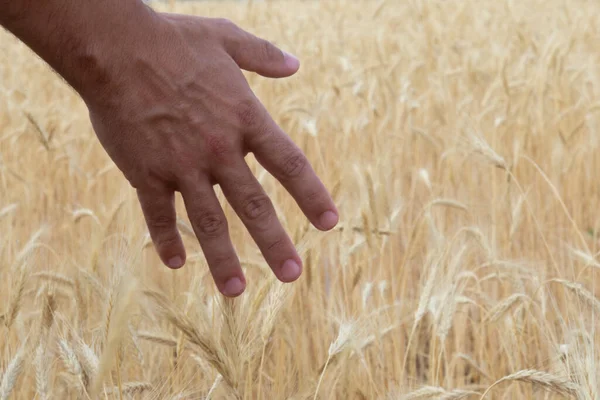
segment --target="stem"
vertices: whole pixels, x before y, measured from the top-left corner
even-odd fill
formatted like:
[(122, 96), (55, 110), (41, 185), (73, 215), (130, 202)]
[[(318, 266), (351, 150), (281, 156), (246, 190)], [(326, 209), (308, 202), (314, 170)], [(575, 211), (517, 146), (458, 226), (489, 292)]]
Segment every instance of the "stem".
[(215, 391), (222, 379), (222, 375), (219, 374), (215, 380), (207, 395), (206, 400), (210, 400), (212, 393)]
[(319, 379), (315, 393), (313, 400), (317, 400), (318, 393), (326, 370), (330, 361), (330, 356), (328, 356), (327, 360), (324, 367)]
[(264, 363), (265, 350), (266, 346), (266, 342), (264, 342), (263, 345), (259, 370), (258, 372), (259, 376), (258, 389), (257, 394), (260, 399), (261, 392), (262, 382), (262, 374)]
[(121, 378), (120, 367), (120, 362), (119, 358), (121, 357), (117, 357), (116, 369), (117, 375), (117, 382), (119, 393), (119, 399), (122, 400), (123, 400), (122, 382)]
[(501, 380), (497, 381), (490, 386), (484, 391), (479, 400), (483, 400), (485, 396), (486, 396), (488, 392), (498, 384), (503, 381), (502, 378)]

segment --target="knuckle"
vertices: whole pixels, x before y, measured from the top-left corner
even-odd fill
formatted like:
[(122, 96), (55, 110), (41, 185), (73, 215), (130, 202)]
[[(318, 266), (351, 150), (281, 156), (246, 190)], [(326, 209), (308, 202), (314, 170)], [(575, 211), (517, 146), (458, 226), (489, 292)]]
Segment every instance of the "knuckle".
[(269, 216), (271, 212), (271, 203), (269, 198), (265, 195), (256, 195), (258, 196), (253, 196), (247, 199), (244, 204), (242, 209), (243, 215), (247, 220), (255, 220), (262, 219)]
[(270, 251), (276, 250), (282, 247), (284, 243), (284, 239), (283, 238), (279, 238), (274, 241), (267, 246), (267, 250)]
[(305, 195), (305, 197), (306, 201), (311, 203), (318, 202), (321, 200), (322, 196), (322, 192), (320, 191), (310, 191), (309, 193)]
[(199, 233), (205, 237), (211, 238), (220, 236), (224, 234), (227, 229), (225, 219), (221, 216), (215, 213), (204, 213), (197, 218), (194, 222), (194, 225)]
[(239, 102), (234, 108), (234, 112), (238, 122), (242, 127), (252, 130), (258, 128), (262, 123), (262, 116), (259, 108), (256, 104), (255, 100), (251, 99), (246, 99)]
[(196, 31), (195, 27), (197, 24), (194, 20), (185, 16), (181, 15), (167, 14), (162, 14), (166, 16), (165, 20), (176, 30), (185, 38), (189, 39), (193, 38)]
[(172, 228), (175, 224), (174, 218), (166, 215), (153, 215), (148, 220), (148, 225), (150, 230), (155, 230), (157, 231)]
[(213, 158), (221, 160), (228, 157), (233, 151), (233, 147), (226, 139), (223, 135), (211, 135), (206, 138), (207, 151)]
[(305, 156), (299, 153), (294, 153), (284, 159), (282, 170), (282, 174), (284, 178), (295, 178), (301, 175), (308, 163), (308, 162)]
[(211, 267), (215, 268), (219, 271), (223, 272), (222, 271), (230, 269), (230, 267), (235, 265), (237, 260), (235, 255), (230, 253), (226, 253), (222, 254), (218, 254), (211, 257), (210, 262)]
[(232, 21), (230, 19), (224, 18), (215, 18), (214, 21), (217, 26), (221, 28), (228, 29), (236, 29), (238, 28), (236, 24)]
[(260, 39), (259, 56), (266, 60), (273, 61), (277, 61), (283, 58), (280, 50), (274, 45), (270, 42), (264, 39)]
[(158, 245), (162, 247), (168, 247), (173, 246), (179, 244), (179, 237), (176, 233), (172, 232), (168, 233), (170, 234), (160, 236), (157, 241)]

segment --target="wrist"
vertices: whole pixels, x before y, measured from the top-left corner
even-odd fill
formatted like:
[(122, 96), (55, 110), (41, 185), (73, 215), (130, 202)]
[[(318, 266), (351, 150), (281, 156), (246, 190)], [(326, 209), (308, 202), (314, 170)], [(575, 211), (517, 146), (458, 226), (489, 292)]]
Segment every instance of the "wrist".
[(105, 0), (101, 1), (85, 0), (78, 1), (58, 0), (37, 1), (33, 7), (31, 0), (0, 0), (0, 4), (6, 8), (0, 15), (0, 24), (23, 42), (51, 67), (87, 101), (106, 92), (127, 66), (128, 59), (145, 43), (151, 42), (159, 16), (140, 0)]
[(157, 30), (159, 16), (140, 2), (136, 2), (123, 16), (124, 11), (115, 6), (115, 13), (120, 15), (115, 16), (115, 21), (111, 22), (106, 21), (98, 23), (88, 34), (88, 38), (82, 45), (79, 50), (72, 53), (68, 61), (68, 65), (61, 74), (86, 102), (95, 102), (102, 101), (126, 79), (126, 71), (130, 69), (132, 61), (145, 46), (155, 40), (152, 36)]

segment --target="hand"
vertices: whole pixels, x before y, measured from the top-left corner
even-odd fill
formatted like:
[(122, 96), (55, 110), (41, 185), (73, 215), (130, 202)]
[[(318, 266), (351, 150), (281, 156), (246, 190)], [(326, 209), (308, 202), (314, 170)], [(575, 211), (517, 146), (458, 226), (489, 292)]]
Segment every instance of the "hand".
[(175, 222), (174, 191), (182, 193), (188, 215), (205, 256), (218, 289), (226, 296), (237, 296), (244, 291), (246, 282), (228, 232), (227, 221), (212, 186), (218, 183), (226, 198), (245, 225), (277, 278), (284, 282), (294, 281), (300, 276), (302, 262), (278, 218), (270, 200), (244, 160), (246, 154), (251, 151), (258, 160), (292, 195), (303, 212), (316, 228), (327, 231), (337, 225), (338, 217), (333, 201), (302, 152), (272, 119), (250, 88), (240, 68), (268, 77), (277, 78), (293, 75), (299, 68), (299, 61), (266, 41), (256, 37), (225, 20), (155, 13), (153, 28), (145, 32), (147, 40), (136, 44), (135, 51), (112, 63), (100, 80), (107, 82), (104, 91), (82, 96), (88, 106), (93, 127), (104, 148), (137, 192), (153, 243), (163, 262), (171, 268), (180, 268), (185, 262), (185, 250)]

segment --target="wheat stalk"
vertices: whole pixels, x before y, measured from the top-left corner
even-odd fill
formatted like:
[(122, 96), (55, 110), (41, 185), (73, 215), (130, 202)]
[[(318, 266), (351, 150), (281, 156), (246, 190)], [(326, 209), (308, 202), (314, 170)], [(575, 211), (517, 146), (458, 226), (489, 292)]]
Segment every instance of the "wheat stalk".
[(49, 398), (48, 376), (49, 372), (49, 364), (46, 356), (45, 355), (44, 345), (40, 343), (36, 349), (36, 354), (34, 362), (35, 366), (35, 371), (36, 391), (37, 395), (40, 400), (48, 400)]
[(550, 391), (566, 396), (574, 396), (577, 391), (577, 386), (572, 382), (565, 378), (559, 377), (546, 372), (528, 369), (529, 370), (522, 370), (502, 378), (493, 384), (484, 392), (480, 398), (480, 400), (484, 398), (489, 391), (496, 386), (501, 383), (509, 381), (516, 381), (530, 383)]
[(177, 347), (177, 339), (173, 337), (163, 334), (159, 333), (142, 331), (137, 333), (137, 338), (145, 340), (155, 343), (170, 347)]
[(109, 388), (104, 391), (108, 394), (117, 394), (121, 393), (129, 396), (133, 396), (148, 391), (152, 391), (152, 385), (147, 382), (127, 382), (123, 384), (122, 391), (117, 387)]
[(576, 294), (590, 306), (595, 312), (600, 314), (600, 301), (589, 291), (581, 284), (561, 279), (552, 279), (551, 282), (561, 283), (560, 284), (572, 291)]
[(99, 360), (95, 352), (85, 343), (80, 339), (78, 339), (75, 349), (77, 353), (77, 358), (80, 363), (82, 369), (84, 374), (84, 381), (86, 389), (89, 389), (89, 385), (96, 375), (99, 367)]
[(5, 315), (4, 321), (8, 330), (11, 327), (18, 315), (22, 302), (26, 281), (26, 271), (24, 267), (21, 267), (17, 280), (16, 285), (16, 289), (13, 295), (9, 301), (9, 305), (7, 311), (4, 315)]
[(425, 386), (410, 393), (400, 397), (401, 400), (423, 400), (427, 399), (446, 400), (458, 400), (467, 398), (471, 396), (477, 395), (481, 394), (476, 392), (472, 391), (457, 389), (452, 390), (448, 391), (444, 388), (433, 386)]
[(60, 356), (68, 372), (75, 377), (79, 385), (78, 389), (83, 390), (87, 389), (89, 382), (90, 377), (86, 374), (85, 375), (80, 362), (74, 350), (72, 349), (67, 341), (61, 338), (58, 343)]
[(38, 272), (31, 275), (31, 277), (34, 277), (49, 281), (71, 288), (73, 288), (75, 284), (74, 280), (64, 275), (58, 273), (48, 272)]
[(525, 295), (520, 293), (515, 293), (510, 296), (506, 298), (495, 306), (489, 311), (487, 319), (490, 323), (498, 320), (518, 302), (524, 299), (526, 300), (530, 299)]
[(0, 400), (8, 400), (10, 395), (13, 390), (15, 386), (16, 382), (20, 375), (23, 367), (24, 361), (24, 349), (21, 347), (17, 352), (8, 365), (4, 373), (0, 382)]
[(109, 296), (107, 316), (106, 315), (104, 326), (104, 347), (98, 365), (97, 370), (90, 387), (90, 397), (95, 398), (99, 393), (105, 377), (106, 377), (115, 362), (118, 367), (121, 361), (118, 355), (119, 349), (127, 323), (128, 313), (133, 301), (133, 295), (136, 284), (134, 277), (127, 277), (118, 282), (118, 287), (113, 291), (114, 295)]

